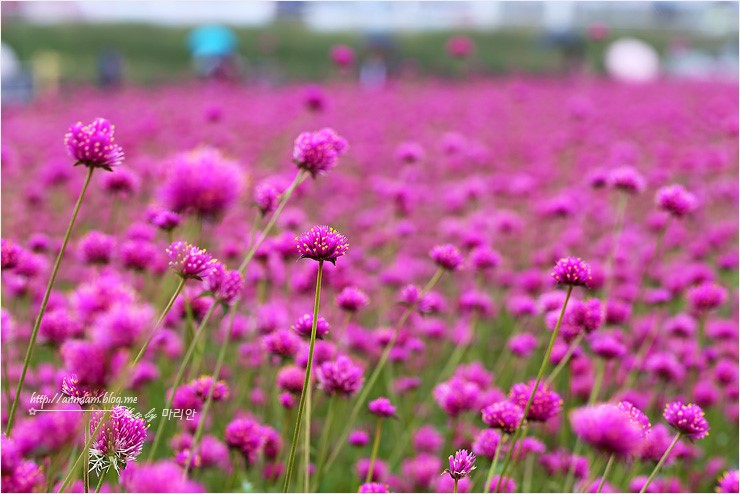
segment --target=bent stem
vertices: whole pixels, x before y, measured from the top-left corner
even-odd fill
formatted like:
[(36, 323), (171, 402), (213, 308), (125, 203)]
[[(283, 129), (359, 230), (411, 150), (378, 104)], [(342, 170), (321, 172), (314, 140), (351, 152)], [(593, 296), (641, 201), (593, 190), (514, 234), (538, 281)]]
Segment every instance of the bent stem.
[[(197, 331), (193, 337), (178, 370), (172, 387), (172, 391), (165, 403), (164, 409), (170, 409), (176, 392), (182, 381), (189, 362), (193, 355), (199, 339), (205, 331), (205, 328), (217, 304), (215, 300), (201, 322)], [(163, 433), (165, 425), (168, 421), (160, 420), (149, 454), (147, 461), (151, 462), (155, 455)]]
[(597, 490), (597, 494), (601, 493), (607, 477), (610, 471), (615, 458), (615, 454), (611, 454), (605, 468), (604, 472), (602, 476)]
[(74, 226), (95, 168), (89, 165), (87, 175), (77, 201), (73, 210), (72, 216), (65, 233), (61, 247), (54, 264), (40, 307), (39, 313), (34, 323), (25, 356), (22, 371), (16, 388), (16, 392), (11, 406), (5, 431), (6, 436), (10, 438), (18, 405), (22, 393), (27, 372), (33, 353), (40, 326), (46, 311), (47, 305), (63, 258)]
[(502, 482), (511, 462), (513, 452), (519, 439), (521, 438), (523, 430), (523, 425), (525, 421), (549, 361), (552, 350), (563, 320), (567, 305), (572, 292), (573, 286), (569, 285), (564, 302), (555, 328), (551, 336), (549, 344), (545, 354), (534, 386), (523, 412), (522, 418), (517, 428), (510, 448), (507, 453), (503, 468), (498, 481), (497, 486), (494, 492), (499, 492)]
[(376, 428), (374, 441), (370, 461), (368, 471), (366, 475), (365, 483), (369, 483), (371, 481), (374, 468), (377, 457), (379, 446), (382, 433), (382, 418), (378, 417)]
[[(404, 312), (396, 325), (395, 329), (391, 338), (386, 345), (380, 358), (371, 375), (365, 383), (352, 409), (340, 439), (328, 460), (324, 470), (328, 470), (336, 459), (341, 451), (349, 435), (361, 409), (379, 376), (388, 360), (390, 353), (401, 330), (406, 322), (417, 306), (418, 303), (410, 305)], [(420, 294), (419, 299), (423, 298), (438, 282), (444, 272), (443, 268), (438, 268), (436, 272), (422, 290)]]
[[(309, 347), (308, 359), (304, 381), (299, 404), (287, 467), (285, 480), (283, 488), (283, 492), (288, 492), (294, 464), (295, 460), (295, 454), (302, 420), (309, 388), (313, 362), (313, 358), (316, 336), (320, 298), (323, 265), (323, 261), (319, 261), (317, 276), (313, 319)], [(310, 420), (310, 408), (308, 414), (308, 420)], [(308, 477), (308, 464), (306, 474)]]
[(485, 481), (484, 488), (484, 493), (487, 494), (490, 492), (490, 486), (499, 458), (502, 445), (506, 438), (506, 435), (502, 436), (497, 445), (493, 459)]
[(652, 482), (660, 469), (667, 459), (673, 449), (681, 437), (681, 432), (678, 432), (672, 442), (667, 449), (652, 472), (641, 490), (639, 494), (644, 494), (649, 486)]

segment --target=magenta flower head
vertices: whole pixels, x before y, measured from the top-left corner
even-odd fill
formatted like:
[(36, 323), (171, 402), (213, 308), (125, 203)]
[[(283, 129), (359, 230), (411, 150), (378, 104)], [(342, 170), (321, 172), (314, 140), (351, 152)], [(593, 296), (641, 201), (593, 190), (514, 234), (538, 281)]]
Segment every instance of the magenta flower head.
[[(333, 45), (330, 52), (330, 56), (333, 63), (340, 67), (347, 67), (353, 65), (355, 60), (355, 54), (353, 49), (349, 46), (343, 44)], [(386, 491), (378, 491), (381, 492), (388, 492)]]
[(326, 362), (321, 365), (317, 372), (317, 377), (320, 389), (324, 390), (329, 396), (336, 394), (344, 397), (348, 397), (356, 393), (362, 386), (364, 379), (362, 368), (356, 365), (346, 356), (340, 356), (334, 361)]
[(115, 242), (114, 238), (98, 231), (92, 230), (86, 234), (84, 238), (80, 240), (79, 246), (82, 257), (85, 263), (90, 264), (109, 264), (114, 250)]
[(65, 142), (69, 155), (75, 159), (77, 163), (85, 166), (101, 168), (110, 171), (123, 162), (124, 156), (122, 148), (114, 143), (114, 133), (115, 127), (104, 118), (98, 118), (86, 126), (79, 122), (71, 127), (65, 137)]
[(668, 423), (681, 433), (693, 439), (704, 439), (709, 433), (710, 427), (704, 416), (704, 412), (699, 406), (692, 404), (686, 405), (678, 401), (666, 405), (663, 415)]
[[(538, 422), (544, 422), (555, 416), (560, 412), (562, 405), (562, 400), (559, 395), (544, 383), (540, 383), (535, 394), (530, 408), (527, 414), (527, 420)], [(522, 383), (518, 383), (512, 386), (509, 395), (509, 400), (524, 410), (535, 385), (536, 380), (531, 380), (526, 384)]]
[(80, 384), (78, 377), (74, 374), (69, 374), (63, 377), (61, 389), (63, 394), (71, 398), (76, 403), (82, 406), (99, 403), (99, 400), (105, 395), (105, 390), (101, 388)]
[(335, 265), (337, 258), (342, 256), (347, 252), (349, 245), (346, 237), (335, 230), (325, 225), (313, 226), (309, 231), (303, 233), (300, 237), (296, 237), (297, 248), (302, 258), (312, 259), (318, 261), (328, 261)]
[(204, 278), (204, 288), (211, 293), (216, 301), (226, 304), (230, 304), (237, 298), (241, 291), (243, 286), (243, 278), (241, 274), (238, 270), (228, 271), (221, 262), (215, 262), (212, 269)]
[(93, 434), (97, 428), (98, 430), (90, 449), (90, 468), (100, 475), (109, 471), (111, 466), (118, 472), (124, 469), (129, 462), (134, 461), (141, 452), (147, 433), (148, 426), (143, 418), (134, 415), (126, 406), (114, 406), (110, 412), (104, 424), (98, 429), (98, 425), (106, 413), (102, 411), (93, 412), (90, 421), (90, 433)]
[(442, 473), (448, 473), (452, 479), (457, 480), (461, 479), (470, 475), (475, 468), (475, 464), (476, 458), (474, 454), (469, 452), (465, 449), (461, 449), (456, 452), (454, 456), (450, 455), (448, 459), (449, 461), (449, 469), (447, 469)]
[(300, 134), (295, 140), (293, 152), (293, 160), (299, 168), (310, 173), (313, 178), (322, 173), (336, 166), (338, 159), (347, 149), (347, 141), (330, 128), (325, 128), (317, 132), (305, 132)]
[(582, 407), (571, 411), (570, 420), (574, 433), (582, 440), (596, 449), (610, 455), (613, 454), (620, 457), (627, 457), (637, 452), (642, 443), (643, 431), (641, 426), (632, 420), (629, 414), (616, 406), (609, 404)]
[(617, 408), (626, 413), (635, 424), (637, 424), (641, 431), (644, 438), (650, 430), (651, 426), (649, 419), (642, 411), (629, 401), (622, 401), (617, 404)]
[(694, 211), (697, 205), (696, 197), (685, 189), (680, 185), (671, 185), (660, 188), (657, 192), (655, 200), (658, 207), (677, 218), (681, 218), (689, 214)]
[[(310, 338), (313, 324), (313, 318), (312, 314), (305, 314), (297, 319), (291, 328), (294, 331), (301, 336)], [(330, 329), (330, 325), (322, 316), (318, 316), (317, 320), (316, 331), (317, 338), (322, 338), (327, 335)]]
[(276, 209), (278, 205), (280, 193), (274, 185), (270, 183), (262, 183), (255, 186), (254, 197), (254, 201), (263, 217)]
[(718, 483), (716, 488), (716, 492), (721, 493), (735, 493), (739, 492), (740, 485), (739, 483), (738, 470), (726, 471), (723, 476), (719, 478)]
[(618, 190), (631, 194), (637, 194), (643, 191), (645, 187), (645, 180), (641, 174), (634, 168), (630, 166), (625, 166), (616, 168), (610, 172), (608, 179), (612, 187)]
[(209, 276), (215, 265), (218, 261), (214, 259), (204, 249), (200, 249), (186, 242), (180, 241), (175, 241), (166, 250), (170, 260), (169, 267), (183, 278), (191, 278), (201, 280), (205, 277)]
[(432, 248), (429, 254), (432, 259), (438, 267), (451, 271), (457, 270), (462, 265), (463, 259), (461, 254), (456, 247), (450, 244), (445, 244), (443, 245), (439, 245)]
[(180, 215), (172, 211), (166, 210), (155, 212), (149, 217), (149, 222), (158, 228), (164, 231), (172, 231), (181, 224), (182, 218)]
[(495, 429), (499, 429), (508, 434), (515, 432), (522, 420), (523, 416), (523, 409), (509, 401), (500, 401), (486, 407), (481, 410), (483, 422), (490, 427)]
[(240, 451), (249, 465), (253, 464), (256, 460), (258, 454), (264, 443), (264, 436), (262, 428), (256, 421), (246, 418), (237, 418), (229, 423), (225, 430), (225, 441), (229, 447)]
[(349, 312), (356, 312), (369, 304), (369, 298), (366, 293), (358, 288), (352, 286), (348, 286), (339, 293), (336, 298), (337, 305), (343, 310)]
[(572, 257), (567, 257), (559, 260), (556, 264), (551, 274), (552, 278), (560, 285), (575, 286), (588, 286), (591, 279), (591, 269), (590, 265), (584, 262), (580, 258)]
[(723, 287), (709, 282), (705, 282), (689, 290), (687, 296), (692, 312), (696, 314), (702, 314), (715, 309), (724, 304), (727, 298), (727, 292)]
[(1, 249), (2, 269), (12, 269), (18, 264), (20, 249), (16, 244), (10, 241), (3, 239), (1, 241)]
[(363, 483), (360, 487), (358, 491), (360, 493), (390, 493), (388, 485), (374, 482), (368, 483)]
[(395, 416), (396, 407), (392, 405), (389, 399), (384, 397), (381, 397), (368, 403), (369, 412), (381, 418), (387, 418)]

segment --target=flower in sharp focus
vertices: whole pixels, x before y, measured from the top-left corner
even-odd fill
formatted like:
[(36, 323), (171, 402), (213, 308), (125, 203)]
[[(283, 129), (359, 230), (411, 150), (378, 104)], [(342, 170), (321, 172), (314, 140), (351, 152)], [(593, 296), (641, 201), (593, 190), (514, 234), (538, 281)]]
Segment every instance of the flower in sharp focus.
[(79, 122), (71, 127), (65, 137), (65, 142), (69, 155), (75, 159), (78, 163), (86, 166), (102, 168), (109, 171), (123, 162), (124, 156), (122, 148), (114, 143), (114, 133), (115, 127), (103, 118), (97, 118), (92, 123), (85, 125)]
[(118, 472), (124, 469), (129, 462), (134, 461), (141, 452), (147, 433), (148, 426), (143, 418), (135, 416), (127, 407), (115, 406), (110, 412), (109, 417), (105, 418), (105, 422), (98, 428), (98, 424), (103, 420), (106, 412), (102, 411), (93, 412), (90, 421), (90, 433), (93, 434), (97, 428), (98, 430), (90, 449), (90, 469), (101, 475), (108, 471), (111, 466)]
[(693, 439), (701, 439), (706, 437), (709, 433), (710, 428), (703, 411), (699, 406), (692, 404), (686, 405), (678, 401), (666, 405), (663, 415), (667, 422), (677, 430), (682, 433)]
[(317, 132), (305, 132), (300, 134), (295, 140), (293, 152), (293, 159), (298, 167), (310, 173), (314, 178), (318, 175), (336, 166), (339, 157), (346, 151), (347, 143), (345, 139), (339, 136), (333, 129), (325, 128)]
[(448, 473), (453, 479), (457, 480), (469, 476), (475, 468), (475, 464), (476, 458), (474, 454), (469, 452), (465, 449), (461, 449), (456, 452), (454, 456), (450, 455), (448, 459), (449, 461), (449, 468), (443, 473)]
[(207, 253), (205, 249), (201, 249), (186, 242), (180, 241), (175, 241), (165, 250), (169, 257), (169, 267), (183, 278), (191, 278), (200, 280), (204, 277), (208, 276), (218, 261), (213, 259), (211, 255)]
[(347, 252), (349, 245), (346, 237), (330, 227), (323, 225), (313, 227), (296, 238), (297, 248), (302, 258), (312, 259), (318, 261), (328, 261), (335, 265), (337, 258), (342, 256)]
[(580, 258), (572, 257), (567, 257), (559, 260), (556, 264), (551, 274), (552, 278), (560, 285), (577, 286), (587, 286), (591, 279), (591, 269), (590, 265), (584, 262)]

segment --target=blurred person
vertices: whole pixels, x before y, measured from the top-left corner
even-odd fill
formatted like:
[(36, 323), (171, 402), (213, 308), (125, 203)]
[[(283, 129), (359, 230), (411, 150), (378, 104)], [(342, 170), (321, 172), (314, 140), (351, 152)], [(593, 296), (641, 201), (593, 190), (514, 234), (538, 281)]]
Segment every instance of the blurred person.
[(105, 48), (99, 53), (98, 60), (98, 79), (100, 87), (117, 87), (122, 83), (123, 77), (123, 59), (121, 54), (118, 50), (111, 48)]
[(197, 74), (203, 78), (212, 78), (232, 80), (237, 79), (240, 74), (240, 65), (237, 53), (237, 37), (230, 28), (220, 25), (205, 25), (195, 29), (190, 33), (188, 41)]

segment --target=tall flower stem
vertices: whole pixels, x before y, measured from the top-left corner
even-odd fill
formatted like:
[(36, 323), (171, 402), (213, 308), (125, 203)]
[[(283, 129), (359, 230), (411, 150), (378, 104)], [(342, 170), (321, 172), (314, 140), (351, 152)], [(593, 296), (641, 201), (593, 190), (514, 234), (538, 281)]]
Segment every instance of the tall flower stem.
[(673, 449), (681, 437), (681, 432), (678, 432), (675, 437), (665, 452), (641, 489), (640, 494), (645, 493), (647, 489), (654, 479), (660, 469), (667, 459)]
[(604, 472), (602, 476), (597, 490), (597, 494), (601, 493), (607, 477), (610, 471), (613, 464), (615, 458), (615, 454), (611, 454), (605, 468)]
[(626, 209), (627, 201), (627, 195), (620, 192), (620, 198), (617, 207), (617, 219), (615, 227), (615, 237), (613, 246), (608, 259), (607, 258), (606, 273), (606, 285), (603, 294), (604, 298), (607, 299), (611, 291), (612, 285), (612, 274), (614, 261), (619, 245), (621, 237)]
[(304, 492), (309, 493), (310, 484), (310, 464), (311, 466), (310, 458), (311, 446), (310, 429), (311, 425), (310, 421), (310, 417), (312, 409), (312, 386), (309, 382), (309, 386), (306, 390), (306, 411), (304, 414), (304, 447), (303, 451), (304, 455), (304, 467), (303, 472)]
[(10, 437), (14, 423), (15, 416), (24, 385), (26, 375), (33, 353), (40, 326), (46, 311), (47, 306), (52, 290), (74, 226), (93, 174), (95, 167), (88, 165), (88, 171), (81, 191), (73, 210), (72, 216), (64, 236), (63, 241), (52, 270), (40, 307), (39, 313), (35, 321), (25, 356), (22, 371), (16, 388), (16, 392), (9, 412), (8, 419), (5, 431), (6, 436)]
[(100, 493), (105, 476), (102, 472), (101, 472), (96, 488), (95, 492), (96, 494)]
[[(89, 449), (87, 449), (84, 456), (84, 460), (82, 476), (83, 478), (83, 489), (85, 494), (89, 492), (90, 475), (89, 474), (89, 460), (90, 458)], [(88, 440), (90, 435), (89, 427), (90, 423), (90, 414), (85, 414), (85, 418), (83, 421), (84, 428), (84, 432), (85, 444)]]
[(502, 445), (506, 438), (505, 434), (500, 439), (495, 450), (494, 456), (484, 484), (484, 493), (490, 493), (490, 486), (499, 458)]
[(454, 483), (454, 485), (453, 490), (454, 494), (457, 494), (458, 492), (458, 480), (457, 478), (453, 479)]
[[(170, 409), (176, 392), (184, 377), (189, 362), (193, 355), (198, 342), (205, 330), (205, 328), (217, 304), (214, 302), (209, 309), (201, 322), (197, 331), (192, 339), (184, 357), (181, 362), (172, 387), (172, 391), (165, 403), (164, 409)], [(149, 454), (147, 461), (151, 462), (155, 456), (159, 444), (167, 421), (160, 420)]]
[(584, 338), (584, 334), (582, 331), (571, 343), (568, 348), (565, 354), (561, 359), (557, 365), (549, 375), (545, 381), (548, 386), (552, 384), (559, 374), (568, 363), (576, 349)]
[[(396, 325), (395, 329), (371, 375), (365, 383), (350, 413), (344, 430), (335, 448), (329, 458), (325, 467), (325, 471), (329, 469), (340, 453), (368, 396), (388, 360), (390, 353), (401, 330), (410, 316), (416, 308), (416, 303), (406, 308)], [(445, 271), (440, 267), (421, 291), (419, 299), (423, 298), (438, 282)]]
[(325, 463), (327, 451), (326, 450), (331, 429), (333, 423), (335, 404), (335, 399), (333, 395), (329, 400), (327, 414), (324, 424), (320, 442), (318, 462), (318, 467), (316, 471), (316, 478), (315, 491), (317, 492), (320, 490), (322, 475), (323, 464)]
[(380, 441), (382, 434), (382, 418), (378, 417), (372, 451), (368, 471), (366, 475), (365, 484), (371, 481), (378, 452)]
[[(302, 420), (305, 408), (311, 376), (316, 336), (321, 287), (323, 267), (323, 261), (319, 261), (317, 276), (313, 316), (312, 327), (310, 338), (308, 359), (305, 376), (298, 409), (290, 451), (287, 464), (285, 480), (283, 488), (283, 492), (287, 492), (290, 486), (290, 482), (295, 461), (295, 454)], [(307, 415), (310, 421), (310, 408)]]
[(517, 428), (510, 448), (507, 453), (503, 468), (499, 478), (495, 492), (499, 492), (504, 477), (511, 462), (513, 452), (519, 439), (522, 437), (523, 425), (530, 409), (546, 368), (548, 364), (553, 347), (561, 326), (568, 303), (572, 292), (573, 286), (569, 285), (564, 302), (555, 328), (551, 336), (550, 341), (543, 359), (534, 387), (530, 396), (524, 409), (522, 418)]

